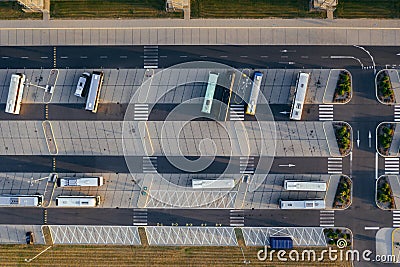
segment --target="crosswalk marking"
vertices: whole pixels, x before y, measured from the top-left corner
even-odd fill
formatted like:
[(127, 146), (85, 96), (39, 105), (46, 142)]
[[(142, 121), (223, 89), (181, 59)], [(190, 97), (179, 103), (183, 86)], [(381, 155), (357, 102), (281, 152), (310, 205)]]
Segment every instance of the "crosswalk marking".
[(342, 174), (342, 170), (343, 166), (342, 158), (328, 158), (328, 174)]
[(244, 226), (245, 219), (244, 214), (244, 210), (230, 210), (230, 226), (237, 227)]
[(148, 104), (134, 104), (134, 120), (136, 120), (147, 121), (148, 119), (149, 112), (149, 108)]
[(400, 227), (400, 210), (394, 210), (393, 213), (393, 227), (396, 228)]
[(334, 227), (335, 216), (334, 211), (334, 210), (321, 210), (320, 213), (320, 227)]
[(232, 104), (231, 104), (229, 108), (230, 113), (229, 111), (230, 120), (233, 121), (243, 121), (244, 119), (244, 105)]
[(399, 158), (385, 158), (385, 174), (391, 174), (398, 175), (399, 173)]
[(143, 157), (143, 173), (157, 173), (157, 157)]
[(394, 108), (394, 120), (395, 122), (399, 122), (400, 120), (400, 105), (395, 105)]
[(158, 46), (144, 46), (144, 57), (143, 55), (144, 61), (144, 68), (158, 68)]
[(133, 209), (133, 225), (136, 226), (146, 226), (148, 225), (147, 214), (147, 209)]
[(323, 104), (319, 105), (319, 120), (322, 121), (333, 121), (333, 105), (321, 105)]
[(255, 167), (254, 158), (253, 156), (248, 156), (250, 157), (240, 157), (240, 173), (243, 174), (254, 174)]

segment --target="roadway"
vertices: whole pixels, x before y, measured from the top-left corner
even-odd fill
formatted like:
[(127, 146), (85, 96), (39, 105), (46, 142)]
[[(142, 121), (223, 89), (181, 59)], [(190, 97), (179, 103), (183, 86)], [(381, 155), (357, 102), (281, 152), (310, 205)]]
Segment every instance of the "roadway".
[[(236, 45), (212, 46), (179, 45), (175, 46), (158, 46), (155, 58), (158, 58), (158, 68), (172, 67), (176, 64), (193, 61), (211, 61), (225, 64), (238, 68), (326, 68), (361, 66), (356, 59), (332, 59), (331, 56), (342, 56), (358, 58), (364, 66), (372, 66), (372, 62), (369, 56), (362, 50), (353, 46), (290, 46), (286, 45), (266, 46)], [(45, 46), (27, 47), (11, 47), (2, 47), (0, 54), (0, 68), (52, 68), (55, 63), (57, 68), (144, 68), (144, 46), (56, 46), (56, 63), (54, 59), (54, 47)], [(373, 54), (376, 66), (395, 65), (400, 65), (400, 57), (396, 56), (400, 51), (397, 47), (369, 46), (365, 48)]]

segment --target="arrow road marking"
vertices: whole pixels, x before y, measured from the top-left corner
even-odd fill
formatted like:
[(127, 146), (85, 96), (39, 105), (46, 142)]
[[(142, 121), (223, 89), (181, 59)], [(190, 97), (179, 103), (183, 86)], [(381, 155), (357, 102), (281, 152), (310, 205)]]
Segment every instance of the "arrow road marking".
[(286, 114), (284, 115), (291, 113), (288, 111), (282, 111), (278, 113), (282, 114)]
[(359, 130), (357, 130), (357, 147), (359, 147), (360, 143)]
[(287, 167), (292, 168), (290, 167), (295, 167), (295, 164), (280, 164), (279, 167)]
[(371, 148), (371, 140), (372, 138), (371, 131), (369, 131), (369, 136), (368, 134), (369, 142), (369, 148)]

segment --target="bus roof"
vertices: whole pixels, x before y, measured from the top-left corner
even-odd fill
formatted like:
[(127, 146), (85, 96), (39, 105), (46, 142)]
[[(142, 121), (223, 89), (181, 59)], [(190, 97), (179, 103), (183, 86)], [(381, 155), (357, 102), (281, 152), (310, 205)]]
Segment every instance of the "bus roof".
[(285, 180), (284, 182), (284, 186), (286, 190), (301, 191), (326, 191), (327, 185), (326, 187), (326, 182), (322, 181), (301, 181), (289, 180)]
[(207, 188), (210, 189), (230, 189), (234, 187), (235, 185), (235, 181), (232, 179), (225, 179), (209, 180), (193, 179), (192, 182), (192, 188), (197, 189)]

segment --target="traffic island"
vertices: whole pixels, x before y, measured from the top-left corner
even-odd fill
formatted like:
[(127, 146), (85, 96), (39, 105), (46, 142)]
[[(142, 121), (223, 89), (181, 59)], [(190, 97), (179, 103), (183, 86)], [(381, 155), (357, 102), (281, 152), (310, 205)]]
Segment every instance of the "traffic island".
[(326, 241), (329, 246), (333, 246), (341, 248), (341, 249), (347, 247), (351, 247), (352, 243), (352, 235), (350, 230), (346, 228), (326, 228), (325, 230), (324, 228), (324, 233), (326, 240)]
[(400, 188), (398, 180), (396, 175), (390, 175), (388, 176), (382, 176), (377, 180), (376, 185), (376, 204), (380, 209), (387, 210), (396, 209), (396, 205), (394, 196), (391, 184), (395, 185), (396, 191), (400, 191)]
[(396, 125), (393, 123), (382, 123), (378, 126), (377, 131), (377, 149), (379, 153), (383, 156), (396, 156), (398, 153), (398, 146), (396, 150), (394, 144), (392, 147), (393, 138), (395, 131)]
[(380, 102), (384, 104), (393, 104), (397, 101), (396, 100), (394, 92), (389, 74), (388, 70), (383, 70), (379, 72), (378, 73), (376, 77), (376, 85), (377, 97)]
[(352, 148), (352, 141), (351, 143), (352, 137), (352, 129), (350, 125), (348, 123), (344, 122), (335, 122), (334, 121), (333, 126), (335, 133), (336, 140), (339, 148), (340, 155), (343, 156), (347, 156), (350, 152)]
[(344, 209), (348, 208), (351, 204), (352, 200), (352, 182), (350, 178), (346, 176), (342, 175), (340, 178), (336, 191), (335, 198), (333, 205), (333, 209)]
[(346, 70), (341, 70), (339, 74), (339, 75), (336, 86), (334, 95), (333, 100), (334, 103), (346, 103), (350, 101), (352, 96), (352, 81), (350, 73)]

